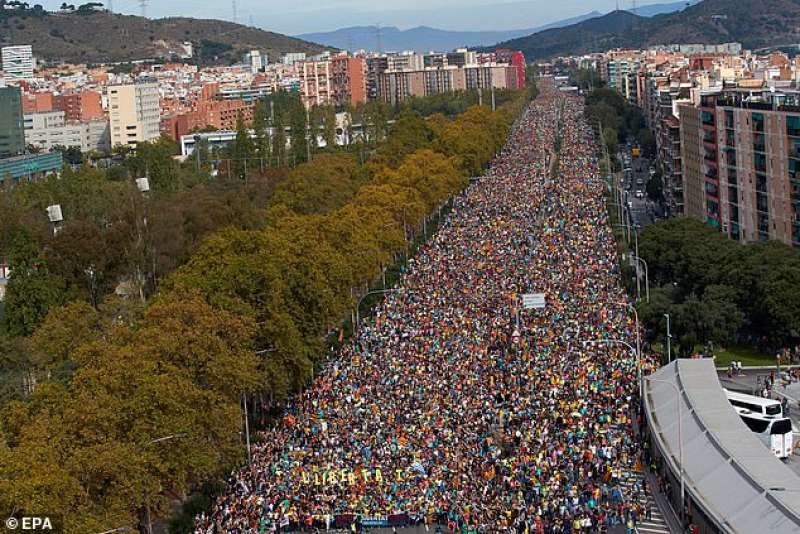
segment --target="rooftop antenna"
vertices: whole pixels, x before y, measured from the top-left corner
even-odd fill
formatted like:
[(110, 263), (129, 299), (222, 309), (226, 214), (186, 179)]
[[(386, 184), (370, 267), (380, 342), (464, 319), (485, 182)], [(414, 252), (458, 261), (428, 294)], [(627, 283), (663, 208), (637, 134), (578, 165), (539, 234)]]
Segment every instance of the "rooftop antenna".
[(138, 0), (141, 12), (141, 16), (146, 19), (147, 13), (147, 4), (149, 0)]
[(237, 5), (236, 0), (232, 0), (232, 4), (233, 22), (236, 23), (237, 21)]

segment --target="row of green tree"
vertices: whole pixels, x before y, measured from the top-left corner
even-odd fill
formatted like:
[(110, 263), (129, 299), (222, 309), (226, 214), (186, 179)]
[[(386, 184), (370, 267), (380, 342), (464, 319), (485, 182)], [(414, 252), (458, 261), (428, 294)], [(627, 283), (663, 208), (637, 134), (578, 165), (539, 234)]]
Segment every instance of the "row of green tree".
[(729, 239), (700, 221), (684, 218), (664, 221), (647, 227), (640, 236), (640, 255), (648, 263), (651, 288), (650, 302), (640, 304), (640, 315), (647, 328), (649, 340), (663, 339), (666, 334), (666, 314), (670, 315), (673, 340), (681, 355), (688, 356), (700, 345), (712, 342), (718, 346), (727, 346), (733, 343), (747, 343), (769, 351), (796, 345), (800, 340), (800, 255), (791, 247), (775, 242), (756, 243), (744, 245)]
[[(424, 117), (439, 115), (452, 118), (479, 104), (491, 105), (491, 93), (480, 94), (476, 91), (460, 91), (422, 97), (412, 97), (396, 107), (377, 100), (348, 107), (342, 123), (337, 125), (336, 109), (332, 105), (318, 106), (306, 110), (297, 94), (280, 91), (257, 103), (252, 126), (256, 139), (251, 139), (243, 122), (238, 122), (236, 140), (226, 149), (212, 154), (205, 145), (200, 147), (200, 161), (214, 161), (223, 174), (242, 178), (255, 166), (262, 170), (266, 167), (296, 166), (308, 161), (320, 153), (356, 153), (362, 163), (373, 153), (378, 143), (383, 142), (392, 122), (409, 113)], [(507, 90), (496, 90), (494, 97), (494, 106), (503, 106), (518, 96), (518, 92)], [(350, 142), (342, 146), (337, 146), (337, 135)]]
[[(292, 207), (308, 213), (317, 200), (331, 202), (352, 192), (352, 188), (332, 183), (327, 191), (316, 187), (318, 168), (329, 175), (343, 175), (343, 165), (355, 167), (349, 158), (323, 158), (332, 154), (380, 157), (383, 162), (396, 163), (402, 152), (397, 145), (414, 142), (415, 135), (425, 144), (432, 139), (429, 130), (412, 131), (400, 128), (387, 140), (390, 119), (402, 121), (401, 116), (419, 116), (409, 109), (398, 113), (381, 104), (368, 104), (353, 111), (354, 121), (364, 121), (368, 126), (352, 147), (337, 147), (333, 108), (314, 108), (307, 114), (295, 93), (277, 93), (257, 106), (254, 123), (255, 139), (251, 139), (241, 123), (235, 143), (213, 153), (201, 142), (197, 157), (183, 163), (176, 161), (177, 144), (167, 138), (139, 145), (135, 153), (125, 150), (117, 154), (124, 162), (105, 169), (87, 166), (74, 170), (67, 167), (60, 178), (52, 177), (33, 183), (22, 183), (0, 192), (0, 261), (38, 267), (23, 278), (21, 270), (8, 284), (8, 297), (0, 306), (4, 326), (0, 334), (18, 338), (30, 335), (51, 307), (80, 297), (96, 307), (105, 296), (117, 290), (134, 293), (144, 300), (155, 292), (161, 279), (185, 262), (205, 235), (229, 224), (248, 230), (263, 224), (261, 215), (277, 183), (287, 182), (279, 194), (285, 199), (287, 190), (304, 188), (303, 195), (296, 196)], [(45, 217), (45, 208), (52, 204), (60, 204), (65, 218), (56, 235)], [(309, 154), (324, 159), (312, 168), (297, 167), (290, 180), (288, 166), (304, 162)], [(151, 190), (146, 196), (136, 188), (134, 178), (147, 176)], [(14, 374), (2, 373), (0, 388), (18, 382)], [(308, 135), (306, 118), (320, 135)], [(358, 166), (359, 180), (364, 180), (366, 167)], [(266, 130), (274, 125), (277, 134), (270, 137)], [(460, 103), (464, 95), (454, 93), (453, 100)], [(284, 124), (293, 126), (286, 139)], [(431, 117), (430, 124), (447, 120)], [(325, 148), (316, 143), (317, 138), (325, 142)]]
[[(13, 250), (4, 321), (6, 332), (0, 339), (0, 365), (13, 371), (15, 400), (5, 404), (0, 419), (0, 511), (46, 510), (63, 515), (67, 532), (101, 531), (135, 525), (144, 532), (152, 518), (165, 515), (173, 502), (241, 460), (242, 395), (255, 407), (272, 405), (307, 384), (325, 356), (325, 337), (335, 336), (356, 300), (385, 267), (407, 253), (409, 240), (430, 215), (485, 167), (502, 145), (528, 94), (520, 93), (497, 111), (474, 106), (452, 119), (437, 114), (426, 119), (410, 111), (400, 114), (391, 128), (377, 132), (365, 164), (355, 153), (323, 153), (287, 172), (285, 178), (251, 190), (244, 180), (200, 180), (204, 171), (172, 161), (149, 161), (147, 145), (123, 169), (134, 177), (143, 163), (156, 187), (149, 198), (143, 198), (127, 179), (95, 176), (89, 171), (15, 189), (0, 196), (15, 215), (0, 223), (1, 235)], [(55, 236), (36, 214), (57, 197), (71, 220)], [(206, 191), (231, 195), (209, 208), (220, 215), (198, 232), (193, 225), (205, 222), (204, 206), (184, 207), (193, 195), (212, 203)], [(188, 227), (192, 240), (178, 253), (169, 249), (172, 230), (183, 234), (173, 239), (183, 245)], [(172, 209), (178, 212), (173, 220), (160, 212)]]
[(603, 138), (606, 143), (611, 154), (615, 154), (619, 144), (627, 141), (629, 137), (634, 138), (639, 144), (645, 156), (653, 158), (656, 152), (656, 145), (654, 136), (651, 131), (647, 128), (644, 117), (639, 109), (631, 104), (618, 92), (613, 89), (600, 86), (586, 96), (586, 113), (591, 122), (603, 124)]

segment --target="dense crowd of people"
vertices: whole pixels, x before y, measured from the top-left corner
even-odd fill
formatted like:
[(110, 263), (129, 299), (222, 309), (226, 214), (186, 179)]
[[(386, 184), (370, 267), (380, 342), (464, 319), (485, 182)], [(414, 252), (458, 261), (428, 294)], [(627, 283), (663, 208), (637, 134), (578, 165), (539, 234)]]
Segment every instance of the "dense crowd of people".
[[(603, 201), (604, 186), (593, 152), (592, 132), (582, 114), (583, 103), (545, 84), (539, 97), (515, 124), (508, 142), (488, 172), (457, 198), (445, 224), (411, 262), (396, 292), (388, 295), (374, 318), (287, 409), (284, 420), (255, 444), (252, 463), (232, 474), (226, 492), (218, 498), (212, 511), (196, 518), (196, 533), (248, 533), (424, 523), (449, 532), (597, 532), (630, 519), (621, 480), (635, 467), (640, 453), (631, 422), (637, 404), (636, 357), (623, 345), (605, 340), (633, 341), (634, 330), (619, 277), (615, 243)], [(522, 309), (521, 294), (545, 294), (544, 309)]]

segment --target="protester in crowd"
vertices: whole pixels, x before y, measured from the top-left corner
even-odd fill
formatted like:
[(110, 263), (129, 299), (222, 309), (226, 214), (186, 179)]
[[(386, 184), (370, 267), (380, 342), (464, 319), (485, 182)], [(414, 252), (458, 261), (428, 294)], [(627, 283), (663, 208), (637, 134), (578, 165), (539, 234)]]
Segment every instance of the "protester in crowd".
[[(638, 403), (636, 357), (623, 346), (599, 341), (636, 339), (620, 280), (615, 243), (607, 215), (591, 131), (582, 114), (583, 102), (547, 87), (516, 124), (507, 144), (488, 172), (458, 197), (446, 223), (410, 263), (396, 292), (388, 295), (371, 323), (364, 326), (350, 344), (330, 362), (313, 384), (288, 405), (283, 421), (254, 444), (253, 463), (232, 474), (226, 492), (217, 499), (212, 512), (196, 518), (196, 533), (244, 534), (288, 530), (339, 528), (351, 525), (437, 523), (443, 531), (544, 533), (599, 532), (615, 525), (634, 525), (643, 512), (628, 505), (623, 483), (640, 458), (631, 418)], [(521, 310), (520, 295), (541, 292), (547, 297), (545, 309)], [(546, 155), (558, 158), (558, 165), (547, 166)]]

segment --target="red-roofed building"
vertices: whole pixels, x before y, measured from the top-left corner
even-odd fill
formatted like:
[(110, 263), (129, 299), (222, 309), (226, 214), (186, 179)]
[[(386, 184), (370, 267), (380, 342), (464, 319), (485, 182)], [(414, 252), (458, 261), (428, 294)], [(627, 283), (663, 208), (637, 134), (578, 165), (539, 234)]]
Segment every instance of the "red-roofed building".
[(235, 130), (239, 115), (248, 127), (252, 122), (255, 107), (253, 103), (247, 103), (240, 100), (227, 100), (219, 101), (211, 100), (209, 101), (199, 101), (192, 111), (177, 114), (162, 120), (161, 130), (173, 139), (179, 141), (182, 136), (187, 134), (194, 130), (211, 127), (221, 130)]
[(86, 90), (86, 91), (71, 93), (62, 95), (58, 95), (53, 98), (53, 109), (64, 112), (66, 121), (84, 121), (96, 119), (101, 119), (105, 117), (102, 107), (100, 94), (94, 91)]
[(23, 113), (26, 114), (53, 111), (54, 107), (54, 98), (52, 92), (42, 92), (38, 93), (27, 93), (23, 94), (22, 103)]

